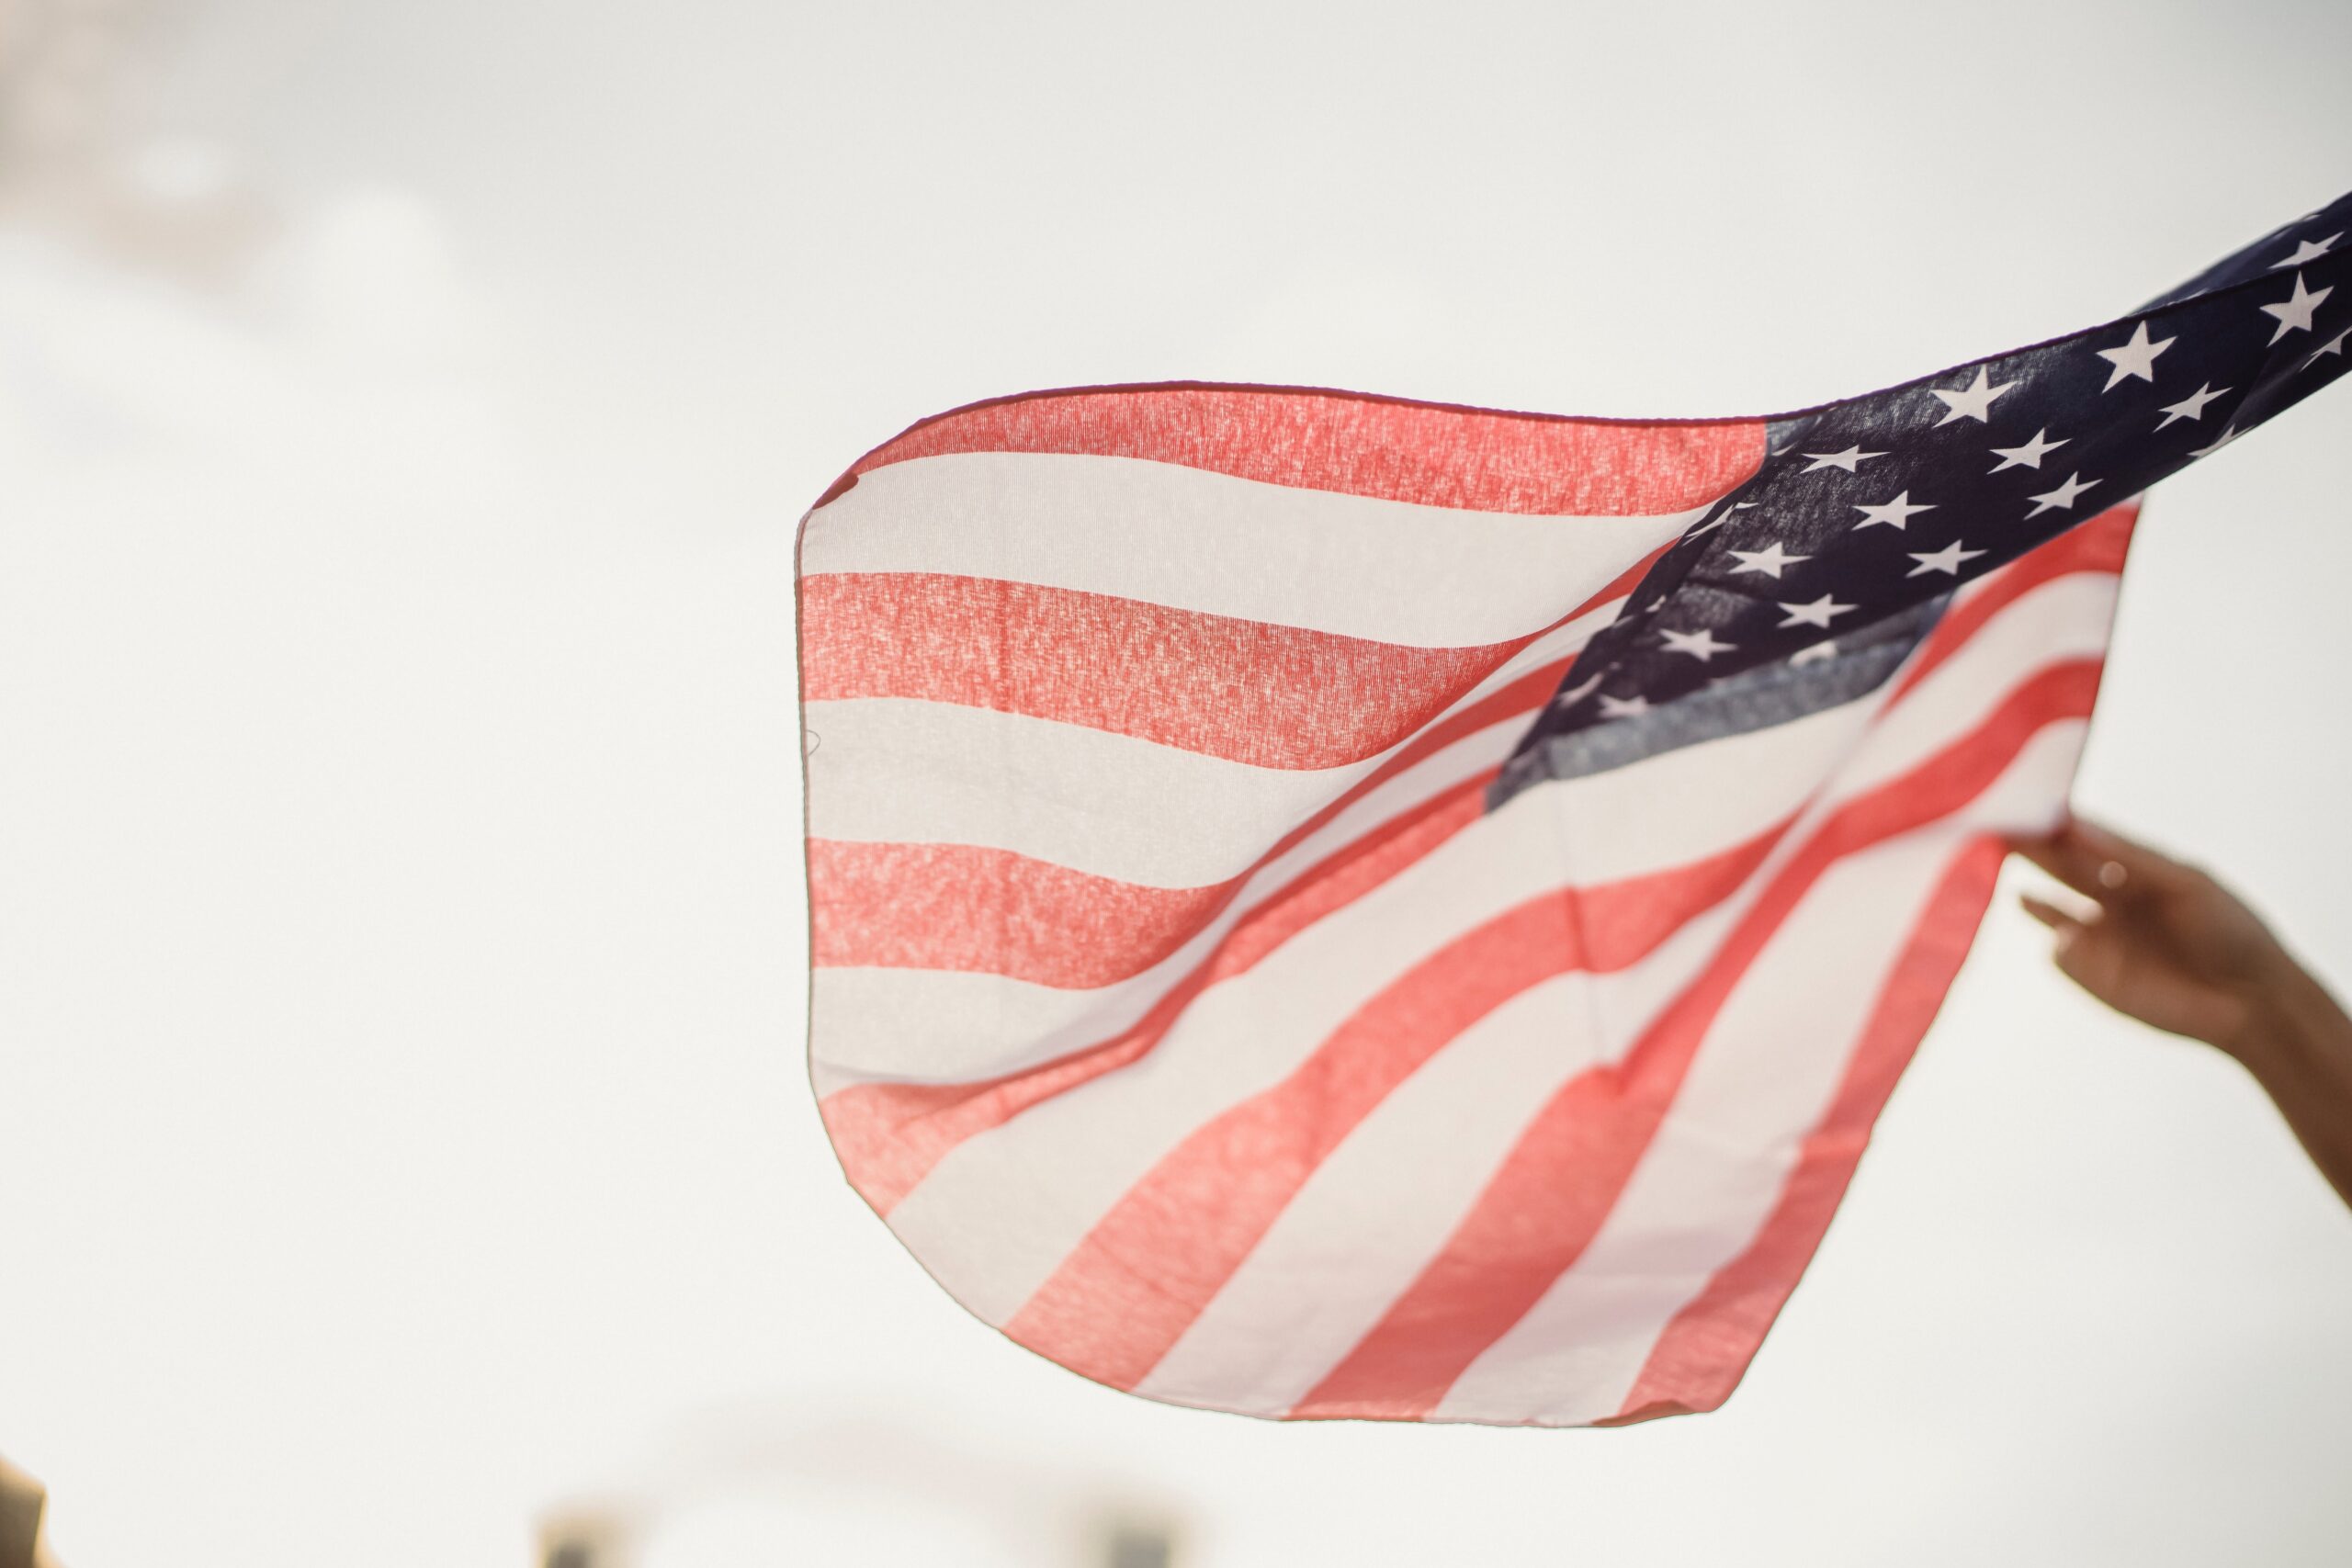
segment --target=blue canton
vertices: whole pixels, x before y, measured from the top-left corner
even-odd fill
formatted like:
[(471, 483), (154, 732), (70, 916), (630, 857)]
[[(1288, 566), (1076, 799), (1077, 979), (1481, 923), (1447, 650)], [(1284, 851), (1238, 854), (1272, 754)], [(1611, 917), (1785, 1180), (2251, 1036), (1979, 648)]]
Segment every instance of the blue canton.
[(2278, 231), (2121, 321), (1876, 392), (1771, 420), (1760, 471), (1706, 512), (1647, 573), (1613, 622), (1591, 639), (1489, 792), (1493, 805), (1533, 783), (1613, 767), (1670, 747), (1774, 722), (1856, 696), (1889, 677), (1933, 624), (1953, 591), (2211, 454), (2343, 374), (2352, 355), (2352, 195)]

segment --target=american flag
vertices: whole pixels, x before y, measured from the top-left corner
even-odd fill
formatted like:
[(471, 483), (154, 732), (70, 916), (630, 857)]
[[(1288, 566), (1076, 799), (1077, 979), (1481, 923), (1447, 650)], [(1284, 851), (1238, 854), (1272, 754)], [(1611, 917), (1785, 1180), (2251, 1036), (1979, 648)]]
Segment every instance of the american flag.
[(1730, 1394), (1821, 1239), (1877, 1114), (1969, 948), (2008, 838), (2059, 820), (2096, 693), (2139, 493), (2344, 372), (2351, 196), (2280, 230), (2122, 321), (1844, 401), (1771, 419), (1668, 422), (1536, 417), (1314, 390), (1191, 384), (1035, 393), (925, 420), (857, 462), (804, 520), (797, 566), (811, 943), (810, 1064), (823, 1119), (849, 1179), (947, 1292), (1019, 1343), (1100, 1382), (1157, 1399), (1261, 1416), (1594, 1426), (1714, 1408)]

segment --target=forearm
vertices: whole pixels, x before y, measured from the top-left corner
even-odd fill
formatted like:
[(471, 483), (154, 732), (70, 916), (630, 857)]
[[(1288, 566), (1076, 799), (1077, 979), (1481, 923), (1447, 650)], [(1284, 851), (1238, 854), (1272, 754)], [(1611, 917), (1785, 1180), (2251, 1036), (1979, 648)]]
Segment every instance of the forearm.
[(2352, 1205), (2352, 1019), (2317, 980), (2290, 961), (2263, 992), (2238, 1037), (2221, 1043), (2245, 1066), (2268, 1094), (2320, 1171), (2348, 1205)]

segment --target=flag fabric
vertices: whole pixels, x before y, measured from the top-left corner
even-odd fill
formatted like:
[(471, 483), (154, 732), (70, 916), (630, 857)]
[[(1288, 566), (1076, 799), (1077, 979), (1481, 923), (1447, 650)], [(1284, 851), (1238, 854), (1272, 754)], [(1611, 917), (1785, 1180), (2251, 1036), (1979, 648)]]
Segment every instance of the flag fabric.
[(1969, 949), (2008, 838), (2058, 821), (2095, 697), (2139, 494), (2344, 371), (2351, 197), (2273, 233), (2131, 317), (1866, 396), (1777, 418), (1673, 422), (1549, 418), (1309, 390), (1191, 384), (1033, 393), (928, 419), (861, 459), (804, 519), (797, 567), (810, 916), (810, 1066), (823, 1121), (851, 1182), (949, 1293), (1014, 1340), (1100, 1382), (1163, 1401), (1264, 1416), (1593, 1426), (1715, 1408), (1733, 1390), (1823, 1235), (1881, 1107)]

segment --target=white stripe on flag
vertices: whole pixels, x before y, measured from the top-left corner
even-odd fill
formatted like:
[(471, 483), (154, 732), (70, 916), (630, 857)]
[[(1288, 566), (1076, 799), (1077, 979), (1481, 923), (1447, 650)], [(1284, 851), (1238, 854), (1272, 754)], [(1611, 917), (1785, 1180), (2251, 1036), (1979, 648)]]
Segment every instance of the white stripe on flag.
[(878, 468), (808, 519), (800, 556), (801, 573), (909, 571), (947, 573), (1042, 584), (1410, 646), (1459, 648), (1500, 642), (1548, 625), (1703, 513), (1703, 508), (1656, 517), (1554, 517), (1475, 512), (1266, 483), (1169, 464), (1108, 457), (989, 453), (933, 457)]
[(1023, 716), (915, 699), (865, 698), (806, 704), (807, 726), (815, 738), (808, 761), (809, 836), (846, 841), (950, 842), (1006, 850), (1088, 874), (1160, 888), (1189, 888), (1225, 881), (1247, 867), (1261, 850), (1377, 766), (1380, 759), (1312, 771), (1256, 767), (1121, 734)]
[(1432, 1414), (1432, 1419), (1578, 1425), (1616, 1415), (1667, 1323), (1748, 1245), (1777, 1202), (1803, 1138), (1826, 1111), (1887, 976), (1908, 945), (1919, 914), (1962, 840), (1977, 831), (2023, 831), (2048, 825), (2073, 773), (2086, 726), (2073, 719), (2041, 728), (1998, 779), (1957, 814), (1834, 864), (1781, 924), (1724, 1002), (1658, 1132), (1591, 1245), (1534, 1306), (1467, 1369)]
[(2098, 572), (2064, 575), (2034, 586), (1993, 615), (1960, 649), (1923, 677), (1917, 689), (1886, 714), (1871, 741), (1864, 770), (1841, 782), (1857, 792), (1896, 776), (1950, 735), (1965, 731), (1999, 705), (2014, 683), (2007, 671), (2074, 660), (2103, 659), (2120, 585), (2115, 573)]

